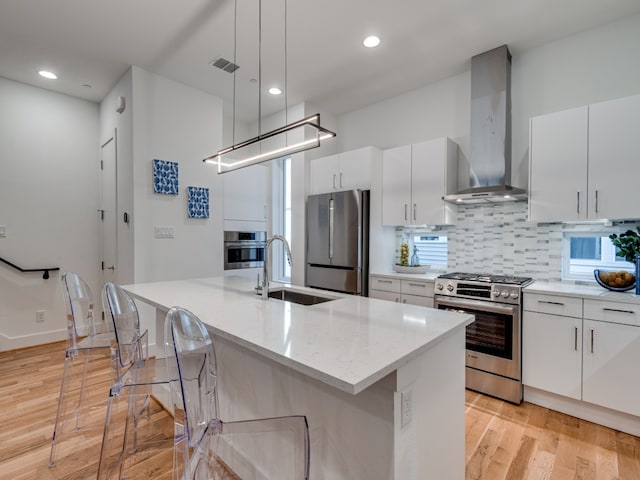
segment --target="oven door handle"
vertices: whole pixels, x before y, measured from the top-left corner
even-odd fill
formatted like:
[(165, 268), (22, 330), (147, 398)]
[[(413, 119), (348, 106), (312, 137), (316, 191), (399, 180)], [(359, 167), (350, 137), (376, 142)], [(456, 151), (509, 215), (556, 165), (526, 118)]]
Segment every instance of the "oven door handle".
[(463, 299), (447, 300), (436, 299), (435, 303), (436, 309), (441, 305), (450, 307), (454, 309), (464, 309), (466, 308), (474, 310), (481, 310), (492, 313), (511, 315), (519, 311), (519, 306), (515, 305), (504, 305), (493, 303)]
[(245, 242), (224, 242), (225, 249), (226, 248), (253, 248), (255, 247), (259, 248), (263, 248), (265, 246), (265, 242), (255, 241), (247, 242), (249, 241)]

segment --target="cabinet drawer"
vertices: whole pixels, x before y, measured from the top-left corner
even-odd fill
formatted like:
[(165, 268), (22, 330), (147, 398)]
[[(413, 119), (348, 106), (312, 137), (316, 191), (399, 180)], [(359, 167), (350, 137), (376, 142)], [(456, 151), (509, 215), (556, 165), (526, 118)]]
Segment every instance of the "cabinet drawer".
[(412, 295), (422, 296), (433, 297), (434, 291), (434, 283), (432, 282), (413, 280), (401, 280), (401, 291), (403, 294)]
[(401, 281), (398, 279), (384, 277), (370, 276), (370, 289), (374, 290), (378, 290), (401, 293)]
[(571, 317), (582, 318), (583, 308), (583, 299), (575, 297), (567, 297), (548, 295), (544, 295), (529, 293), (525, 293), (523, 299), (523, 310), (528, 311), (537, 312)]
[(584, 318), (589, 319), (622, 324), (640, 326), (640, 305), (607, 301), (584, 299)]
[(416, 295), (412, 295), (402, 294), (401, 299), (402, 303), (421, 306), (428, 307), (433, 307), (433, 297), (422, 296)]
[(395, 302), (397, 303), (400, 302), (400, 294), (396, 292), (392, 292), (380, 290), (370, 290), (369, 294), (369, 298), (384, 300)]

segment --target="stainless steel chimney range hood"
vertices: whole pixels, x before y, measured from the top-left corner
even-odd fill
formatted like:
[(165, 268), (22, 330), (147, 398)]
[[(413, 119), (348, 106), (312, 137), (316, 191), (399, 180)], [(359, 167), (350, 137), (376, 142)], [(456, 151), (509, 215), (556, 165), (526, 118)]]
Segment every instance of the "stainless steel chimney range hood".
[(444, 197), (445, 201), (460, 204), (498, 203), (527, 200), (525, 189), (509, 185), (511, 174), (511, 97), (510, 93), (511, 57), (508, 46), (504, 45), (471, 58), (471, 126), (470, 130), (471, 148), (469, 167), (470, 188)]

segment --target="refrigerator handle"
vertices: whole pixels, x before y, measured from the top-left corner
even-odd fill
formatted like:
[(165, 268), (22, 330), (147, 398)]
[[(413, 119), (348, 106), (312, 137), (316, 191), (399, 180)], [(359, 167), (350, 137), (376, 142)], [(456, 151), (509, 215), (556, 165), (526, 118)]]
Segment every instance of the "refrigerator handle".
[(329, 202), (329, 258), (332, 259), (334, 251), (334, 199), (330, 199)]

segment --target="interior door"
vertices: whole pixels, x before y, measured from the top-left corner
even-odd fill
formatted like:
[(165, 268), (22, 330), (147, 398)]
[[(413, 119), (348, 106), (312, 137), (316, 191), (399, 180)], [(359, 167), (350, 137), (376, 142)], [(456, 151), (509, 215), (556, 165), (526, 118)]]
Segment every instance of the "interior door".
[(116, 143), (117, 141), (115, 131), (113, 136), (108, 139), (101, 147), (101, 232), (101, 245), (102, 277), (103, 282), (116, 282), (117, 248), (117, 211), (116, 180), (117, 162)]

